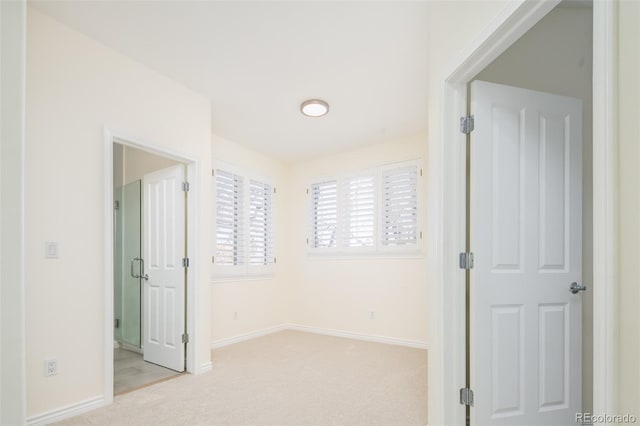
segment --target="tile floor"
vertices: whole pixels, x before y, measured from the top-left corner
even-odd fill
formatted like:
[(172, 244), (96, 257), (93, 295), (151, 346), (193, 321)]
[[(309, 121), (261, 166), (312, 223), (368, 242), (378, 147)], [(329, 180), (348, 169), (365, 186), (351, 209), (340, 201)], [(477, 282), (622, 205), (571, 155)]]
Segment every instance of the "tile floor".
[(179, 376), (181, 373), (144, 361), (142, 355), (122, 348), (114, 349), (114, 395), (118, 395), (124, 393), (155, 383)]

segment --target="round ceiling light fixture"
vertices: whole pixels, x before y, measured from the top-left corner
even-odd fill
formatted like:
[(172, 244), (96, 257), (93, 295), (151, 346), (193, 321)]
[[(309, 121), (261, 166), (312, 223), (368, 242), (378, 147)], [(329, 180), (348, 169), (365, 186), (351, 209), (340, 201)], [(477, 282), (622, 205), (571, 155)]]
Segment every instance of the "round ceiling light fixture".
[(327, 102), (319, 99), (310, 99), (303, 102), (300, 109), (303, 114), (310, 117), (319, 117), (323, 116), (327, 114), (329, 110), (329, 106)]

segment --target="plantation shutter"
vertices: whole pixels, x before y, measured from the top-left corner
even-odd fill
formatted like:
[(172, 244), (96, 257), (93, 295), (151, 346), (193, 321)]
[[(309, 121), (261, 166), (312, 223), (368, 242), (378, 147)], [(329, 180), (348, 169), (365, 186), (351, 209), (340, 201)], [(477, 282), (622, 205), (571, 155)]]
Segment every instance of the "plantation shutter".
[(343, 239), (343, 243), (345, 247), (373, 247), (375, 243), (375, 176), (372, 174), (366, 174), (344, 178), (342, 189), (344, 230)]
[(249, 266), (255, 266), (268, 265), (274, 263), (273, 222), (273, 188), (271, 185), (253, 180), (249, 182)]
[(311, 184), (312, 206), (312, 229), (311, 248), (335, 248), (337, 244), (337, 180)]
[(242, 176), (237, 175), (218, 169), (216, 172), (215, 182), (216, 190), (215, 198), (216, 204), (216, 237), (214, 254), (215, 258), (215, 264), (222, 266), (235, 266), (244, 264), (244, 248), (243, 243), (244, 239), (243, 220), (244, 189)]
[(402, 246), (413, 245), (417, 243), (418, 228), (417, 215), (417, 180), (418, 170), (416, 165), (402, 167), (382, 169), (383, 206), (382, 211), (382, 245), (387, 246)]

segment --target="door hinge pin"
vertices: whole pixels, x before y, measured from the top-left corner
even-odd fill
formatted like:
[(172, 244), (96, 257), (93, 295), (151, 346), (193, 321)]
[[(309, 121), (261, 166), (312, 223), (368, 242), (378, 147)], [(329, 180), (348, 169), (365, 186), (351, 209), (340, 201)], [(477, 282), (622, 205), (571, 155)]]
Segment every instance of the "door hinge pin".
[(473, 406), (474, 404), (474, 394), (472, 390), (468, 388), (461, 388), (460, 391), (460, 404), (462, 405), (469, 406)]
[(184, 192), (188, 192), (189, 190), (189, 186), (190, 188), (189, 182), (183, 182), (182, 185), (182, 189)]
[(460, 269), (462, 269), (469, 270), (473, 268), (474, 264), (474, 260), (473, 253), (471, 252), (464, 252), (459, 254), (459, 265)]
[(115, 210), (119, 210), (120, 206), (120, 204), (118, 200), (115, 200), (114, 203), (114, 208)]
[(474, 129), (474, 117), (473, 115), (469, 115), (460, 118), (460, 129), (461, 133), (466, 134), (470, 134)]
[(183, 268), (188, 268), (189, 266), (189, 258), (183, 258), (182, 260), (182, 264)]
[(183, 333), (185, 334), (182, 334), (182, 343), (188, 343), (189, 341), (189, 335), (187, 333)]

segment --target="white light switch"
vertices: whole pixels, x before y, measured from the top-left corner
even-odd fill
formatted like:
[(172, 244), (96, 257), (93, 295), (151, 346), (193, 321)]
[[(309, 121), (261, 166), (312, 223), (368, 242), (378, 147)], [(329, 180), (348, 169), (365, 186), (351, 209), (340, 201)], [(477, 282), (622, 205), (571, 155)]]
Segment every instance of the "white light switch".
[(46, 242), (45, 245), (45, 257), (49, 259), (55, 259), (59, 258), (59, 246), (58, 242)]

